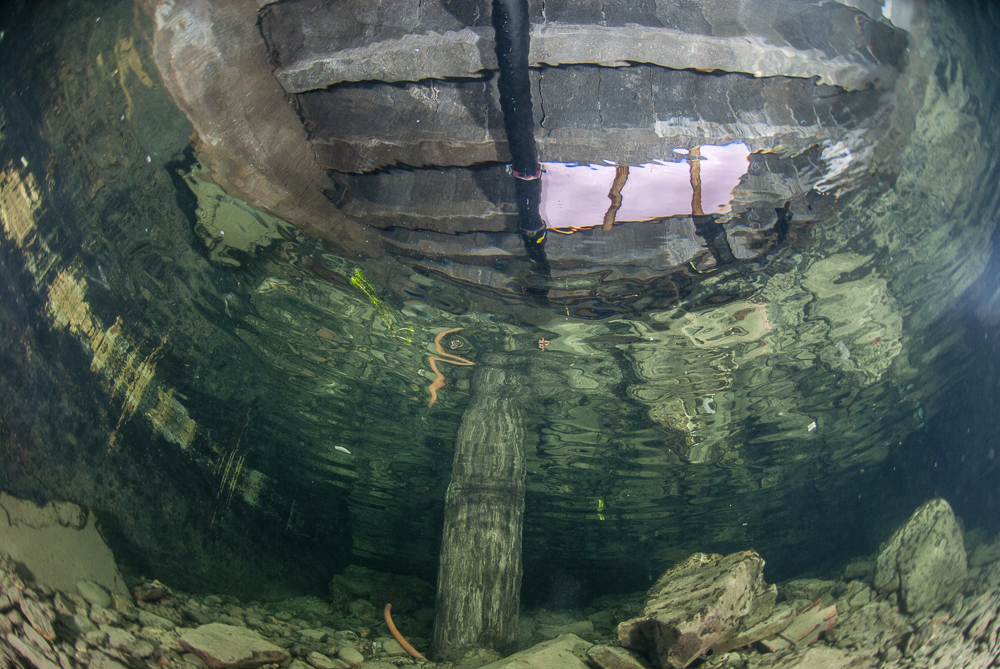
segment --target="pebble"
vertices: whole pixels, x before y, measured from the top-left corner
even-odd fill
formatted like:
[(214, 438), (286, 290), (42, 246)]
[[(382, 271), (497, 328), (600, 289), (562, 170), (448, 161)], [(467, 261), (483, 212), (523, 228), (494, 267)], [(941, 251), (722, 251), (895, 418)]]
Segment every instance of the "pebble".
[(364, 656), (357, 650), (351, 647), (343, 647), (338, 652), (338, 658), (342, 660), (352, 667), (360, 667), (364, 661)]
[(329, 657), (317, 652), (310, 652), (306, 658), (307, 663), (316, 669), (340, 669), (340, 665)]
[(298, 633), (302, 636), (317, 642), (321, 643), (327, 639), (329, 635), (324, 630), (310, 629), (303, 629)]
[(80, 595), (87, 601), (95, 607), (110, 608), (112, 604), (112, 599), (106, 590), (98, 584), (91, 581), (81, 581), (77, 583), (77, 589)]
[(138, 622), (145, 627), (152, 627), (168, 631), (174, 630), (176, 626), (174, 622), (168, 619), (144, 610), (138, 610)]
[(113, 610), (97, 606), (94, 606), (90, 613), (90, 618), (96, 625), (121, 625), (122, 621), (121, 616)]

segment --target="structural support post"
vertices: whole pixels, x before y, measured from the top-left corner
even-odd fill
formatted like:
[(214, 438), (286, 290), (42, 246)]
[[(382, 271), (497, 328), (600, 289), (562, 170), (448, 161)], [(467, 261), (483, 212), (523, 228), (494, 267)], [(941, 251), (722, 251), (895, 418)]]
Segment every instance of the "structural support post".
[(494, 354), (481, 363), (473, 378), (473, 397), (459, 427), (450, 485), (447, 493), (437, 590), (433, 651), (436, 658), (451, 661), (472, 648), (487, 648), (505, 654), (515, 651), (518, 638), (518, 618), (522, 568), (521, 548), (525, 484), (525, 414), (521, 402), (525, 378), (511, 367), (515, 356)]

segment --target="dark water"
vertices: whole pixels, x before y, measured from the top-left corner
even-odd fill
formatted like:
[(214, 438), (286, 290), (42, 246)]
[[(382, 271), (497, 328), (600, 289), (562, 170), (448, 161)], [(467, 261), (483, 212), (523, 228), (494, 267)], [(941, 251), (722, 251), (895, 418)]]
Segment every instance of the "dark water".
[[(0, 489), (37, 500), (67, 499), (93, 507), (117, 556), (128, 569), (193, 589), (266, 597), (324, 590), (331, 576), (353, 563), (434, 579), (456, 432), (471, 391), (473, 368), (439, 364), (448, 382), (428, 408), (434, 335), (462, 327), (445, 341), (453, 352), (480, 365), (489, 352), (509, 351), (527, 377), (528, 465), (524, 538), (525, 600), (569, 607), (600, 591), (644, 589), (666, 567), (694, 551), (727, 552), (754, 547), (768, 560), (768, 581), (823, 570), (872, 551), (917, 504), (937, 494), (948, 498), (967, 525), (997, 531), (995, 406), (997, 400), (998, 270), (993, 238), (997, 207), (997, 81), (993, 5), (954, 4), (919, 51), (930, 76), (900, 106), (911, 105), (913, 123), (889, 180), (869, 179), (834, 205), (817, 197), (815, 219), (767, 258), (720, 272), (610, 284), (582, 275), (545, 309), (478, 297), (475, 289), (445, 276), (419, 272), (394, 285), (376, 285), (368, 268), (328, 252), (323, 243), (221, 191), (206, 176), (188, 143), (192, 129), (164, 89), (149, 55), (152, 21), (128, 3), (52, 2), (6, 8), (0, 44), (0, 181), (4, 235), (0, 248), (0, 389)], [(599, 318), (585, 306), (650, 297), (626, 316)]]

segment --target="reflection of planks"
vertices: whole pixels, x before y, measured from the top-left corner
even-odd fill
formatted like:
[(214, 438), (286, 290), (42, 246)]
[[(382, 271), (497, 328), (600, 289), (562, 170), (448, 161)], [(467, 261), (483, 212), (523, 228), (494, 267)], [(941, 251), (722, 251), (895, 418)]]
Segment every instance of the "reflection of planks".
[(609, 231), (612, 229), (615, 217), (622, 204), (622, 200), (621, 191), (627, 181), (629, 173), (629, 166), (625, 165), (619, 165), (616, 169), (616, 175), (609, 192), (608, 197), (612, 203), (604, 217), (602, 227), (603, 231)]

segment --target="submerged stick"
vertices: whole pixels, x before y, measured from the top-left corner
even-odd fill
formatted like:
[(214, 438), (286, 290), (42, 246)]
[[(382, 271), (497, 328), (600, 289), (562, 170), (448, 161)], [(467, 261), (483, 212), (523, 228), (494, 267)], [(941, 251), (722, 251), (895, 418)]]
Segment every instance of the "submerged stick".
[(411, 646), (397, 630), (391, 618), (391, 604), (386, 604), (384, 611), (384, 618), (390, 632), (403, 649), (407, 651), (414, 659), (426, 660), (416, 649)]

